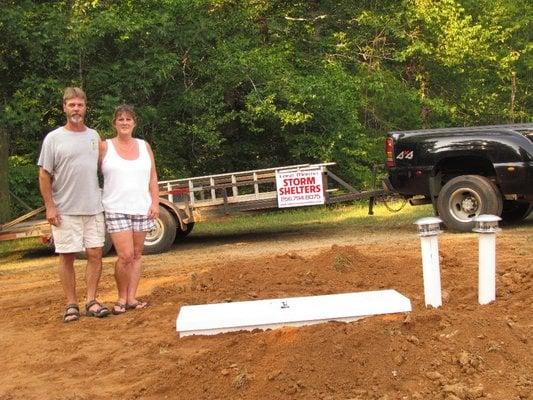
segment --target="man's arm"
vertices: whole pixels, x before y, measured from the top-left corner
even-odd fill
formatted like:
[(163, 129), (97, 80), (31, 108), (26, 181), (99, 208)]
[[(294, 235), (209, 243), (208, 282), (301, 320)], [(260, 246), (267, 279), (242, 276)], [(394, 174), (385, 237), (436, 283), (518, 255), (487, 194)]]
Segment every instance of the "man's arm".
[(61, 220), (56, 207), (53, 200), (52, 193), (52, 177), (49, 172), (44, 169), (45, 168), (40, 167), (39, 172), (39, 186), (42, 197), (43, 198), (46, 210), (46, 218), (51, 225), (59, 226)]

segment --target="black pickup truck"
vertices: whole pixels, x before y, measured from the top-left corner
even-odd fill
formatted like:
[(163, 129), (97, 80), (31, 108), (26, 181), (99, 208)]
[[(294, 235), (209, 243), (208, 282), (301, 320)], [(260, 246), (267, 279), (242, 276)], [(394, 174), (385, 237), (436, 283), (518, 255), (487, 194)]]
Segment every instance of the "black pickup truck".
[(491, 214), (501, 216), (504, 222), (513, 222), (526, 218), (533, 209), (533, 124), (524, 124), (397, 131), (388, 133), (385, 146), (389, 188), (409, 199), (412, 205), (432, 204), (436, 213), (449, 229), (459, 231), (470, 231), (474, 226), (473, 217), (482, 214)]

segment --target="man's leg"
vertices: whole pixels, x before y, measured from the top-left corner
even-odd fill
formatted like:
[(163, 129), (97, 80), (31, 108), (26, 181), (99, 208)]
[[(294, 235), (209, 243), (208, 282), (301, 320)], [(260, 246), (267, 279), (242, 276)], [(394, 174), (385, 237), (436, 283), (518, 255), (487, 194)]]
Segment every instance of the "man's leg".
[[(102, 247), (98, 247), (94, 248), (86, 248), (87, 261), (86, 272), (87, 296), (87, 302), (89, 302), (96, 299), (97, 288), (101, 276), (102, 266)], [(97, 309), (98, 308), (95, 304), (93, 307)]]
[(105, 239), (105, 230), (104, 215), (102, 213), (91, 216), (82, 216), (83, 226), (83, 242), (86, 249), (87, 263), (86, 269), (87, 301), (86, 307), (88, 316), (104, 317), (109, 313), (108, 309), (102, 306), (96, 301), (98, 284), (100, 280), (102, 268), (102, 249)]
[(133, 258), (132, 267), (130, 271), (128, 286), (127, 299), (127, 304), (133, 305), (137, 303), (136, 295), (140, 278), (142, 268), (142, 254), (144, 246), (144, 242), (147, 232), (133, 232)]
[(81, 222), (78, 217), (74, 216), (62, 215), (60, 226), (52, 226), (52, 231), (55, 248), (59, 256), (59, 276), (66, 299), (67, 306), (63, 317), (65, 322), (75, 321), (79, 319), (78, 302), (76, 292), (76, 281), (74, 263), (77, 253), (83, 248), (81, 238)]
[(102, 247), (95, 247), (93, 248), (86, 248), (87, 262), (86, 272), (87, 292), (86, 315), (88, 316), (101, 318), (109, 315), (110, 311), (104, 306), (97, 302), (96, 297), (97, 289), (101, 274), (102, 266)]
[(76, 283), (74, 266), (74, 262), (76, 258), (76, 253), (62, 253), (58, 255), (60, 264), (59, 269), (59, 274), (65, 296), (66, 296), (67, 304), (78, 304), (76, 293)]

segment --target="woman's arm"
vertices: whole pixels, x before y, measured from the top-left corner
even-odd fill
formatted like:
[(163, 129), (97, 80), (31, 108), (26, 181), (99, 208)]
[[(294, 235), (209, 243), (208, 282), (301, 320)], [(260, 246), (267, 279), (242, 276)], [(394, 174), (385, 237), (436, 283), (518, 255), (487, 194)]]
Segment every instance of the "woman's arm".
[(151, 206), (149, 210), (148, 217), (154, 219), (159, 217), (159, 193), (158, 180), (155, 162), (154, 156), (150, 146), (147, 141), (146, 143), (147, 149), (150, 156), (151, 162), (151, 169), (149, 186), (149, 190), (152, 201)]

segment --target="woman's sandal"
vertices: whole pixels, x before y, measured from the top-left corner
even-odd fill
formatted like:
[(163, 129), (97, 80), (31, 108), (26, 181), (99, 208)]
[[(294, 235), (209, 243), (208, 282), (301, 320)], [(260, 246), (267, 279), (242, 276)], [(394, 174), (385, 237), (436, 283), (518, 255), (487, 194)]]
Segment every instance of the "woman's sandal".
[(139, 310), (148, 307), (148, 302), (142, 301), (143, 300), (139, 300), (134, 303), (130, 304), (126, 304), (126, 309), (131, 310)]
[(114, 306), (112, 308), (112, 313), (113, 315), (117, 315), (124, 314), (126, 311), (126, 304), (118, 302), (116, 302)]
[(80, 319), (80, 315), (79, 308), (77, 304), (68, 304), (65, 309), (65, 311), (63, 317), (63, 322), (65, 323), (77, 321)]
[[(93, 300), (91, 301), (85, 305), (86, 311), (86, 316), (90, 317), (94, 317), (101, 318), (108, 316), (110, 313), (109, 308), (102, 306), (97, 300)], [(95, 305), (99, 307), (95, 312), (89, 309)]]

